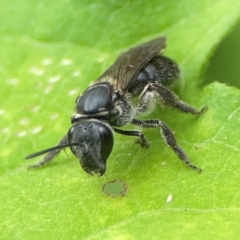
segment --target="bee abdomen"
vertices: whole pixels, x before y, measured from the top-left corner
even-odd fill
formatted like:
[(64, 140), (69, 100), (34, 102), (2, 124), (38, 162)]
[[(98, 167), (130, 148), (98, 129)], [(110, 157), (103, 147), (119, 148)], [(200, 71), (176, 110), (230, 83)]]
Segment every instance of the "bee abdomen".
[(162, 56), (156, 56), (144, 67), (141, 70), (137, 78), (135, 83), (136, 85), (141, 84), (141, 85), (145, 83), (160, 83), (167, 86), (167, 85), (171, 85), (175, 80), (179, 78), (180, 74), (180, 71), (176, 63), (172, 60), (166, 57)]

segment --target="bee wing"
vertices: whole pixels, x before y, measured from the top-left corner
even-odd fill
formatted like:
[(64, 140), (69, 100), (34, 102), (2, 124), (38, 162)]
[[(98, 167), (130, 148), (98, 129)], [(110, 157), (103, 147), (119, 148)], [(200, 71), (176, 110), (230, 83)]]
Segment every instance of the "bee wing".
[(165, 48), (166, 42), (166, 37), (161, 37), (148, 42), (138, 46), (130, 49), (127, 51), (119, 55), (118, 57), (111, 67), (100, 76), (97, 81), (101, 81), (110, 79), (114, 79), (113, 80), (119, 90), (126, 91), (131, 84), (135, 81), (138, 74), (141, 69), (154, 57), (159, 53), (159, 51)]

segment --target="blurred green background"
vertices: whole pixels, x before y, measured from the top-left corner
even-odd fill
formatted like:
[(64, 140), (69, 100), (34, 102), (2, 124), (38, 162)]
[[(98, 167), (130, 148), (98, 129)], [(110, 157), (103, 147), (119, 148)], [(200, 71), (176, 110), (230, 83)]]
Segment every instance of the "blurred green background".
[(209, 64), (203, 77), (203, 84), (205, 85), (209, 83), (214, 81), (218, 81), (224, 83), (240, 88), (240, 83), (239, 79), (240, 73), (240, 21), (222, 41), (217, 47), (212, 56), (208, 64)]

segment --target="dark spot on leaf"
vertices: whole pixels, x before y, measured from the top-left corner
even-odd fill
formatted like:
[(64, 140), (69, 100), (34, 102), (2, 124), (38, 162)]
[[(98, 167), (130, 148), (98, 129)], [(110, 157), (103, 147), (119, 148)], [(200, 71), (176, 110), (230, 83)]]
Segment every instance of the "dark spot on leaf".
[(127, 189), (127, 185), (121, 180), (116, 179), (116, 180), (111, 181), (104, 184), (102, 188), (102, 191), (109, 196), (114, 197), (121, 196), (125, 196), (126, 194)]

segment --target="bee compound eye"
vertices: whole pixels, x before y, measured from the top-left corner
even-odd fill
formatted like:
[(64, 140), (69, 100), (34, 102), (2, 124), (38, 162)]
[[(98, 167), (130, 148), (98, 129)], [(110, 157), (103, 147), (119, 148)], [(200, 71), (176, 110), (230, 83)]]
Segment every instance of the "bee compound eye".
[(113, 145), (114, 143), (113, 134), (109, 126), (105, 125), (103, 125), (98, 128), (100, 129), (98, 129), (101, 140), (101, 154), (104, 160), (106, 161), (111, 153), (112, 151)]

